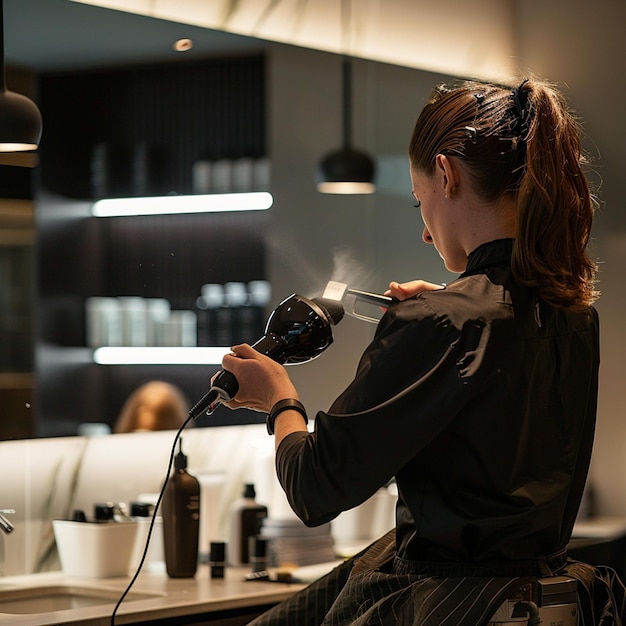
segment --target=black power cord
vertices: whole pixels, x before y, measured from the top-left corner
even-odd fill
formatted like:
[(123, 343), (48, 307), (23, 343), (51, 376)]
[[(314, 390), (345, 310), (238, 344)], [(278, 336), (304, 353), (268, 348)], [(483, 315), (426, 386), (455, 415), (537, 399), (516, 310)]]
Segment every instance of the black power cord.
[(132, 578), (113, 609), (110, 622), (111, 626), (115, 626), (115, 616), (120, 606), (136, 581), (141, 571), (147, 555), (158, 509), (166, 489), (170, 475), (176, 450), (176, 446), (183, 431), (190, 421), (194, 419), (195, 415), (190, 412), (188, 417), (176, 433), (173, 443), (169, 459), (166, 476), (153, 511), (143, 552), (141, 559)]

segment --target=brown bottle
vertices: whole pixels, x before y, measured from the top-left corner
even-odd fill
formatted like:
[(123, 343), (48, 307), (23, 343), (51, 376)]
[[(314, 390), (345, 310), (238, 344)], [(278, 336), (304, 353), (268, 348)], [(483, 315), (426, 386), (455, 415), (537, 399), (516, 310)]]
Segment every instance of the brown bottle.
[(187, 458), (182, 451), (182, 438), (179, 451), (175, 458), (174, 471), (168, 480), (162, 503), (163, 530), (165, 561), (168, 576), (172, 578), (187, 578), (194, 577), (197, 569), (200, 508), (200, 486), (198, 480), (187, 472)]
[(268, 514), (267, 507), (256, 502), (256, 492), (253, 484), (247, 483), (244, 487), (243, 496), (235, 501), (231, 509), (231, 534), (229, 544), (229, 564), (237, 566), (249, 563), (249, 538), (260, 533), (263, 520)]

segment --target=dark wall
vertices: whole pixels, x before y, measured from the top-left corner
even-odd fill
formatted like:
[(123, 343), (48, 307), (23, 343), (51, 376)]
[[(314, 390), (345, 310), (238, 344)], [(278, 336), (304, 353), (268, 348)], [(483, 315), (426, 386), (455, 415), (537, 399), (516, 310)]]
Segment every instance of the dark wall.
[[(211, 59), (189, 63), (174, 63), (76, 73), (48, 74), (41, 77), (39, 89), (45, 127), (41, 143), (43, 188), (74, 198), (110, 197), (136, 194), (191, 193), (192, 164), (199, 159), (237, 158), (242, 156), (257, 157), (265, 155), (265, 121), (264, 56), (256, 56), (226, 59)], [(148, 167), (148, 189), (136, 189), (133, 173), (137, 167)]]
[[(173, 64), (42, 76), (40, 82), (41, 107), (45, 125), (41, 146), (41, 191), (37, 204), (37, 432), (39, 436), (72, 435), (80, 422), (114, 422), (127, 396), (142, 383), (156, 378), (179, 385), (192, 405), (208, 390), (208, 383), (218, 366), (99, 366), (91, 363), (91, 352), (86, 346), (85, 300), (91, 296), (132, 296), (168, 298), (172, 309), (194, 310), (203, 283), (248, 282), (265, 278), (265, 244), (267, 217), (256, 213), (149, 216), (101, 219), (89, 216), (90, 198), (191, 192), (191, 170), (195, 160), (265, 156), (265, 62), (262, 56)], [(200, 424), (211, 425), (260, 421), (258, 413), (220, 411)], [(138, 189), (136, 169), (139, 154), (149, 173), (149, 189)]]

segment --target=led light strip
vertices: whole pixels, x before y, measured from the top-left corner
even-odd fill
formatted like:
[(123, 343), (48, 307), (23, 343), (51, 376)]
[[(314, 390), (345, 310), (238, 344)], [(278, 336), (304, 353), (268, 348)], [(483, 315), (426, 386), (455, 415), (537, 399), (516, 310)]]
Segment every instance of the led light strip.
[(116, 198), (99, 200), (92, 205), (91, 212), (94, 217), (108, 217), (173, 214), (238, 211), (257, 211), (269, 209), (273, 204), (273, 196), (268, 192), (252, 192), (248, 193), (236, 193), (197, 195), (145, 197), (135, 198)]
[(224, 355), (230, 351), (230, 347), (101, 347), (94, 350), (93, 359), (95, 363), (103, 365), (135, 365), (150, 364), (173, 365), (220, 365)]

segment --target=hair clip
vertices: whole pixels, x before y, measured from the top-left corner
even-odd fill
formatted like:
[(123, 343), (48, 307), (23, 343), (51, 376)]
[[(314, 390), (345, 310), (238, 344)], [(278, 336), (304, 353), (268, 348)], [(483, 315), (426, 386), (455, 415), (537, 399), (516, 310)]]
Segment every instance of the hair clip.
[(511, 91), (511, 96), (515, 110), (516, 120), (514, 124), (514, 131), (516, 135), (520, 140), (513, 142), (513, 149), (525, 149), (525, 138), (528, 133), (529, 125), (530, 108), (528, 98), (529, 96), (528, 91), (522, 88), (529, 82), (526, 78), (519, 86)]
[(464, 128), (466, 137), (468, 141), (475, 144), (477, 140), (477, 131), (475, 127), (469, 126), (465, 126)]
[(527, 99), (527, 94), (522, 92), (523, 88), (528, 81), (526, 78), (520, 85), (512, 90), (511, 93), (517, 114), (519, 118), (524, 118), (525, 106)]

